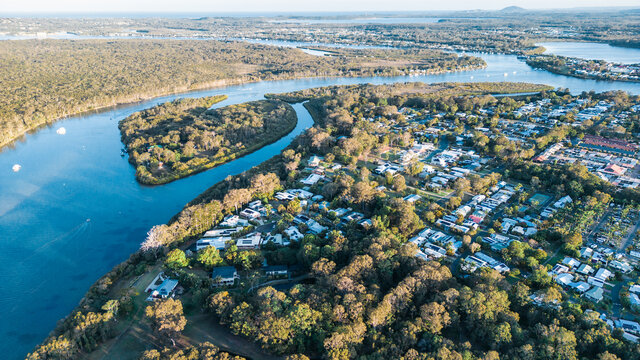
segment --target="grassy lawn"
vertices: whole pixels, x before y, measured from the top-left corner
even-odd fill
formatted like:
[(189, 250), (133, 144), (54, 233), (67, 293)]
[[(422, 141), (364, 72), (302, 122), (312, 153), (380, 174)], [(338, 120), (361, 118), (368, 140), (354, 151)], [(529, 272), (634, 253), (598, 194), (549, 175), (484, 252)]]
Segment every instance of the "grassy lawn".
[[(153, 331), (149, 323), (145, 318), (145, 309), (149, 304), (146, 300), (148, 294), (143, 291), (161, 270), (161, 266), (155, 266), (142, 275), (121, 281), (111, 292), (118, 295), (123, 289), (134, 288), (138, 294), (134, 297), (134, 309), (128, 318), (120, 320), (116, 328), (118, 336), (102, 344), (99, 348), (85, 356), (86, 359), (95, 360), (114, 360), (118, 359), (129, 360), (139, 359), (140, 355), (146, 350), (159, 349), (170, 345), (166, 340), (158, 337)], [(212, 315), (204, 313), (193, 305), (192, 297), (188, 294), (179, 298), (183, 303), (187, 324), (181, 337), (177, 340), (178, 346), (183, 347), (207, 341), (228, 352), (256, 360), (264, 359), (266, 360), (281, 359), (281, 357), (271, 355), (263, 351), (260, 347), (249, 340), (242, 337), (233, 335), (227, 328), (217, 323)]]
[[(134, 298), (134, 310), (129, 319), (120, 321), (116, 331), (119, 335), (112, 339), (106, 342), (97, 349), (88, 355), (87, 359), (138, 359), (145, 350), (162, 347), (162, 342), (154, 336), (152, 331), (144, 317), (144, 311), (147, 305), (146, 300), (147, 294), (143, 292)], [(154, 278), (152, 276), (149, 282)]]
[(227, 351), (256, 360), (269, 360), (282, 359), (283, 357), (268, 354), (256, 344), (242, 337), (234, 335), (225, 327), (219, 324), (211, 315), (202, 313), (193, 316), (189, 316), (187, 325), (183, 333), (185, 339), (193, 344), (209, 341), (223, 350)]
[(549, 254), (553, 254), (552, 256), (548, 258), (543, 262), (541, 263), (544, 265), (549, 264), (553, 265), (561, 261), (565, 256), (562, 252), (561, 247), (561, 245), (557, 245), (557, 246), (551, 249), (550, 250)]

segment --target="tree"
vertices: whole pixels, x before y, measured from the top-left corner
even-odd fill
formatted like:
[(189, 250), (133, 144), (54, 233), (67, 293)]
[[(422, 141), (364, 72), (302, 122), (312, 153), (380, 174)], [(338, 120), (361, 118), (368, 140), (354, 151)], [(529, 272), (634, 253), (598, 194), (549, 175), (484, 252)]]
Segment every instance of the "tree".
[(157, 254), (160, 249), (168, 242), (169, 237), (168, 230), (168, 226), (163, 224), (164, 225), (157, 225), (153, 227), (147, 232), (147, 236), (145, 240), (141, 245), (141, 250), (146, 253), (150, 253), (154, 255), (154, 258), (157, 258)]
[[(285, 360), (309, 360), (309, 358), (303, 354), (293, 354), (285, 357)], [(605, 360), (604, 358), (603, 360)], [(609, 360), (608, 358), (607, 360)]]
[(270, 173), (262, 174), (262, 173), (255, 176), (251, 179), (251, 191), (252, 191), (259, 196), (272, 196), (273, 192), (281, 188), (280, 178), (274, 173)]
[(176, 248), (168, 253), (165, 262), (165, 266), (171, 269), (178, 269), (184, 267), (186, 267), (189, 263), (184, 251)]
[(416, 176), (420, 174), (423, 171), (424, 167), (424, 163), (419, 161), (413, 162), (415, 163), (410, 164), (407, 171), (412, 176)]
[(289, 201), (286, 207), (287, 212), (292, 215), (294, 215), (298, 214), (302, 211), (301, 204), (301, 203), (299, 199), (295, 199), (290, 201)]
[(100, 308), (103, 310), (111, 313), (115, 315), (119, 314), (118, 313), (119, 305), (119, 301), (117, 300), (111, 299), (113, 300), (109, 300)]
[(232, 189), (224, 196), (223, 201), (223, 205), (226, 209), (233, 207), (237, 213), (238, 207), (249, 202), (252, 196), (250, 190), (243, 188), (238, 189)]
[(220, 254), (219, 250), (212, 246), (208, 246), (199, 252), (198, 255), (197, 260), (201, 263), (206, 267), (210, 269), (223, 263), (223, 260)]
[(434, 334), (439, 334), (443, 327), (447, 326), (451, 323), (451, 319), (449, 314), (446, 309), (442, 304), (436, 302), (432, 302), (422, 306), (420, 309), (420, 315), (423, 320), (428, 331)]
[(396, 191), (400, 192), (402, 191), (406, 188), (406, 184), (405, 179), (402, 175), (397, 174), (393, 179), (393, 187)]
[(362, 205), (363, 209), (368, 202), (372, 200), (375, 194), (375, 191), (371, 185), (368, 182), (362, 181), (355, 184), (351, 189), (351, 195), (353, 199), (354, 203)]
[(468, 192), (471, 188), (471, 184), (469, 180), (465, 178), (459, 178), (454, 184), (454, 191), (455, 189), (458, 194), (463, 194), (464, 192)]
[(172, 298), (167, 298), (169, 299), (155, 301), (153, 305), (147, 306), (145, 313), (147, 317), (151, 320), (154, 330), (160, 334), (167, 337), (175, 347), (176, 344), (174, 338), (185, 328), (187, 321), (185, 317), (184, 317), (182, 304), (180, 300), (176, 300)]
[(454, 209), (460, 206), (461, 202), (461, 198), (459, 197), (454, 196), (450, 197), (447, 203), (447, 208), (452, 209)]
[(360, 178), (362, 181), (367, 182), (369, 181), (369, 177), (371, 173), (369, 169), (366, 167), (362, 167), (360, 171)]

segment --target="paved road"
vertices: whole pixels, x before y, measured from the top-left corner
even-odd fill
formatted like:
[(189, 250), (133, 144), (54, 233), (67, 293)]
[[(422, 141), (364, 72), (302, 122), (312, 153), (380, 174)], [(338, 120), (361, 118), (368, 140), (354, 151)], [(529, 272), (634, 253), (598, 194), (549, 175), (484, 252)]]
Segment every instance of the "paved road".
[(442, 152), (447, 149), (448, 149), (449, 145), (449, 141), (447, 137), (448, 136), (440, 136), (439, 139), (439, 147), (435, 150), (430, 153), (423, 161), (426, 162), (430, 162), (431, 159), (436, 155)]
[(625, 240), (620, 242), (619, 250), (623, 250), (627, 248), (629, 246), (633, 245), (633, 241), (636, 233), (637, 233), (640, 228), (640, 216), (636, 219), (636, 223), (632, 230), (629, 232)]
[(583, 242), (590, 241), (595, 241), (595, 239), (592, 239), (594, 233), (596, 233), (608, 219), (610, 215), (610, 211), (607, 211), (600, 219), (598, 223), (594, 226), (593, 225), (591, 229), (587, 235), (583, 240), (585, 241)]
[(622, 307), (620, 299), (620, 293), (621, 289), (624, 285), (628, 283), (628, 281), (624, 281), (615, 285), (612, 289), (610, 294), (612, 301), (612, 310), (613, 314), (611, 314), (615, 317), (620, 317), (621, 313)]

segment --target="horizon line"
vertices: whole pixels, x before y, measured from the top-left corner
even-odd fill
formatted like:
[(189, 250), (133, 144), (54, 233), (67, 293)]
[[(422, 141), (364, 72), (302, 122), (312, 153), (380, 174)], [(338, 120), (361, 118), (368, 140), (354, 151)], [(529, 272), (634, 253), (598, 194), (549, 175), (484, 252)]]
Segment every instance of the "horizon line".
[(588, 6), (545, 8), (525, 8), (518, 6), (509, 6), (501, 8), (494, 8), (490, 9), (486, 8), (454, 9), (444, 10), (446, 9), (434, 10), (422, 9), (418, 10), (414, 9), (396, 10), (356, 10), (334, 11), (312, 10), (284, 10), (262, 11), (232, 10), (221, 11), (209, 10), (198, 10), (174, 11), (169, 10), (159, 11), (125, 10), (98, 10), (94, 11), (76, 10), (68, 10), (64, 11), (48, 10), (37, 11), (25, 10), (16, 10), (5, 12), (0, 11), (0, 17), (11, 17), (5, 15), (20, 14), (126, 14), (192, 14), (196, 13), (211, 14), (317, 14), (374, 14), (378, 13), (383, 14), (406, 14), (419, 12), (420, 14), (450, 12), (499, 12), (506, 9), (513, 8), (517, 8), (521, 11), (529, 11), (534, 12), (539, 11), (562, 10), (581, 10), (616, 9), (640, 9), (640, 5), (636, 6), (613, 5), (611, 6)]

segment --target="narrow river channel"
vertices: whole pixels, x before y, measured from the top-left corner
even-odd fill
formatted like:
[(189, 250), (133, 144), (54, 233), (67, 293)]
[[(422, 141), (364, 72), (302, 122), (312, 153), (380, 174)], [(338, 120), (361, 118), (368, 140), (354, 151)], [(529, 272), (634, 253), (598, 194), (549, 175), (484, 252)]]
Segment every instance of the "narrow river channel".
[[(296, 136), (312, 125), (312, 119), (302, 105), (295, 105), (299, 121), (294, 131), (277, 142), (244, 157), (197, 175), (162, 186), (151, 187), (139, 185), (135, 180), (133, 167), (120, 156), (121, 145), (117, 122), (132, 113), (177, 98), (227, 94), (229, 99), (215, 106), (220, 106), (262, 99), (265, 93), (278, 93), (322, 86), (363, 83), (377, 84), (416, 81), (428, 82), (507, 81), (542, 83), (569, 89), (573, 92), (623, 90), (636, 94), (640, 93), (640, 84), (604, 82), (572, 78), (532, 69), (514, 56), (474, 54), (483, 57), (489, 66), (482, 70), (416, 77), (320, 78), (263, 82), (162, 97), (139, 103), (121, 106), (90, 114), (69, 118), (27, 136), (13, 146), (0, 151), (0, 294), (0, 306), (3, 310), (0, 326), (0, 351), (5, 359), (20, 359), (43, 339), (59, 320), (73, 309), (91, 284), (137, 249), (147, 230), (153, 225), (166, 222), (188, 202), (210, 186), (231, 174), (238, 174), (279, 153)], [(67, 130), (63, 136), (55, 131), (62, 126)], [(16, 163), (22, 166), (17, 173), (11, 169)]]

